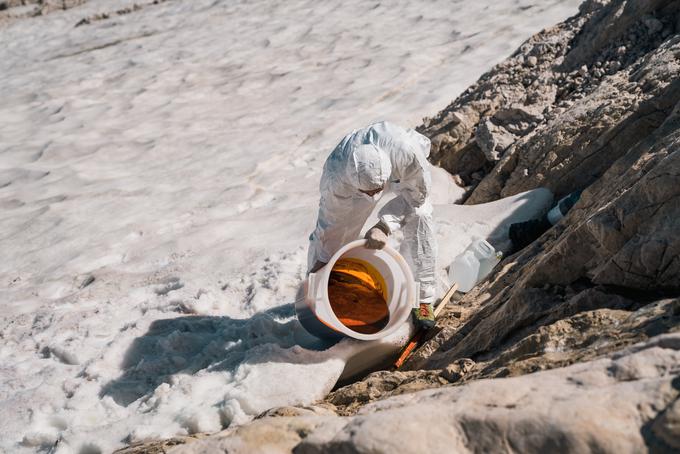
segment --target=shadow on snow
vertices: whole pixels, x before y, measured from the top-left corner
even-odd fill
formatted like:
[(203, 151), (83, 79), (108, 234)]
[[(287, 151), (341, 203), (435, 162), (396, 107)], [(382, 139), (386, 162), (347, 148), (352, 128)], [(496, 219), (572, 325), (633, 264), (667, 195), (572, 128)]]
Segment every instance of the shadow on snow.
[(120, 367), (124, 371), (122, 375), (106, 384), (100, 393), (100, 397), (110, 396), (120, 405), (126, 406), (144, 396), (149, 395), (162, 383), (168, 382), (174, 374), (194, 374), (200, 371), (218, 371), (235, 372), (239, 366), (246, 363), (285, 362), (302, 364), (316, 361), (317, 355), (292, 355), (290, 349), (296, 345), (308, 350), (321, 351), (330, 348), (335, 342), (317, 339), (306, 332), (294, 317), (294, 304), (287, 304), (258, 313), (248, 319), (234, 319), (224, 316), (187, 316), (153, 321), (145, 334), (135, 339), (128, 350)]

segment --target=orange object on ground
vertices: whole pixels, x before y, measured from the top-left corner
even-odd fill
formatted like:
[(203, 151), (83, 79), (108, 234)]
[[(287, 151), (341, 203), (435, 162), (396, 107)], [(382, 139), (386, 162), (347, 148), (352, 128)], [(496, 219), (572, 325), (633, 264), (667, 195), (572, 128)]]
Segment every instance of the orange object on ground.
[(404, 349), (394, 365), (395, 368), (399, 369), (405, 362), (410, 356), (420, 342), (425, 332), (425, 331), (421, 329), (416, 334), (410, 341)]
[[(415, 349), (420, 343), (426, 332), (423, 328), (417, 330), (417, 331), (403, 350), (396, 362), (395, 361), (394, 366), (397, 370), (405, 363)], [(458, 288), (458, 284), (454, 283), (449, 289), (437, 307), (434, 311), (435, 319), (442, 312), (444, 308)]]
[(329, 279), (328, 292), (329, 302), (334, 313), (343, 324), (352, 330), (364, 334), (373, 334), (384, 328), (389, 321), (386, 288), (383, 278), (375, 268), (365, 261), (353, 258), (337, 260), (332, 270)]

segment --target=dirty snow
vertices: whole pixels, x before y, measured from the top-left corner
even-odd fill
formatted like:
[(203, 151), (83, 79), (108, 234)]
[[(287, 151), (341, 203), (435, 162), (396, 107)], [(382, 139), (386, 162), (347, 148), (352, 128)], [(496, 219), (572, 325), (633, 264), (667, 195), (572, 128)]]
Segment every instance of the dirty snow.
[[(531, 34), (576, 12), (578, 0), (388, 2), (171, 0), (164, 2), (136, 1), (142, 8), (121, 16), (114, 12), (134, 2), (91, 0), (73, 9), (0, 24), (0, 303), (0, 452), (30, 452), (89, 453), (107, 452), (136, 440), (215, 430), (245, 421), (271, 406), (310, 402), (327, 393), (359, 345), (344, 341), (330, 349), (308, 337), (294, 322), (291, 303), (303, 275), (307, 236), (315, 222), (319, 173), (328, 152), (348, 130), (382, 119), (412, 127), (439, 110), (492, 65), (510, 53)], [(110, 18), (75, 27), (83, 18), (108, 11)], [(473, 226), (451, 241), (463, 246), (478, 229)], [(494, 229), (488, 221), (481, 230)]]

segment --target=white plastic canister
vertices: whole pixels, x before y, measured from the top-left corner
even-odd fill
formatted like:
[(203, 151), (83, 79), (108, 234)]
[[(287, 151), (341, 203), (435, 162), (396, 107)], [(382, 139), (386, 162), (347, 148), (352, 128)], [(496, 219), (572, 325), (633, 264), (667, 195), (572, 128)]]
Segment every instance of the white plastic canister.
[(477, 279), (477, 283), (482, 280), (490, 273), (493, 268), (499, 261), (496, 251), (490, 243), (483, 239), (475, 239), (467, 249), (474, 253), (479, 262), (479, 267)]
[[(307, 331), (319, 337), (337, 337), (342, 335), (361, 340), (372, 340), (384, 337), (394, 332), (407, 320), (413, 307), (417, 307), (419, 288), (406, 261), (399, 252), (388, 246), (378, 250), (365, 248), (366, 240), (357, 240), (346, 245), (336, 252), (326, 266), (314, 273), (310, 273), (296, 302), (296, 311), (298, 319)], [(389, 313), (389, 321), (383, 329), (373, 334), (364, 334), (354, 331), (343, 324), (333, 312), (328, 296), (329, 277), (334, 265), (341, 258), (351, 258), (363, 260), (373, 266), (381, 275), (384, 280), (387, 292), (386, 300)]]
[(466, 293), (476, 285), (480, 264), (473, 251), (467, 250), (455, 257), (449, 269), (449, 277), (451, 281), (458, 283), (458, 291)]
[(498, 255), (492, 245), (485, 240), (477, 238), (467, 247), (465, 251), (457, 256), (449, 268), (449, 278), (451, 282), (457, 282), (459, 291), (465, 293), (469, 291), (480, 281), (486, 277), (500, 260)]

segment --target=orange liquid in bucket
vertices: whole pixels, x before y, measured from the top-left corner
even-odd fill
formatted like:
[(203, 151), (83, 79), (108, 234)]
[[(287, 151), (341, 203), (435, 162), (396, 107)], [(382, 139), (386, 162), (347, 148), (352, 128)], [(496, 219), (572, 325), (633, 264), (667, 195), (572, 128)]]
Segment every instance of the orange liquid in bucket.
[(389, 310), (386, 302), (387, 298), (385, 282), (379, 272), (367, 262), (357, 259), (351, 258), (338, 260), (330, 273), (328, 289), (329, 302), (333, 311), (341, 323), (353, 331), (364, 334), (372, 334), (376, 333), (385, 327), (389, 320)]

